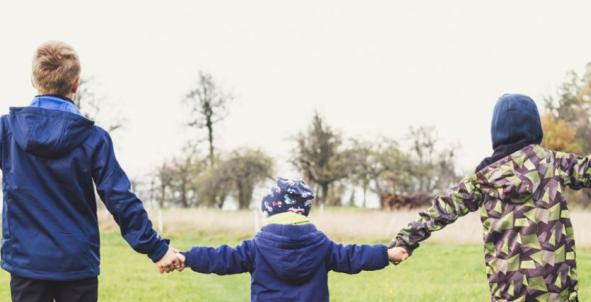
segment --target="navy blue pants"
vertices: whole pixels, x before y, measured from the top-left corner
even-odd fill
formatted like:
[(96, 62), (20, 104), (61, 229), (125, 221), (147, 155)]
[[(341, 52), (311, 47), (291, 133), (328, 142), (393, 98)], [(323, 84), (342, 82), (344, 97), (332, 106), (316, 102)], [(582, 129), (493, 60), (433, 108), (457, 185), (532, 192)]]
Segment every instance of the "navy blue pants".
[(11, 296), (13, 302), (96, 302), (98, 299), (98, 281), (97, 277), (88, 279), (71, 281), (52, 281), (28, 279), (19, 277), (11, 274)]

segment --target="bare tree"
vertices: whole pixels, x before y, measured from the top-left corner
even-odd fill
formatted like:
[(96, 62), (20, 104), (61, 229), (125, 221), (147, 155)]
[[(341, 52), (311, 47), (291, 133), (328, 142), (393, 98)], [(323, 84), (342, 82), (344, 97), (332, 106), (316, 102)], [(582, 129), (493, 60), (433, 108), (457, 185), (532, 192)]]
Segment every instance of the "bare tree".
[(94, 78), (90, 77), (86, 77), (81, 79), (79, 90), (78, 90), (73, 101), (79, 109), (82, 114), (88, 119), (97, 122), (97, 124), (101, 125), (110, 133), (122, 128), (126, 120), (117, 114), (112, 114), (109, 118), (103, 114), (104, 110), (102, 110), (105, 106), (104, 98), (96, 95), (93, 88)]
[(197, 180), (202, 173), (206, 170), (204, 160), (200, 158), (194, 145), (188, 144), (183, 149), (182, 154), (163, 164), (158, 170), (156, 174), (156, 179), (159, 184), (160, 191), (158, 200), (162, 208), (165, 204), (177, 205), (184, 208), (187, 208), (198, 205), (199, 201), (197, 197), (198, 190)]
[[(374, 147), (372, 142), (362, 140), (352, 139), (352, 146), (349, 151), (350, 163), (352, 172), (349, 176), (350, 182), (355, 185), (361, 186), (363, 195), (362, 207), (366, 207), (367, 195), (372, 178), (372, 174), (374, 174), (374, 167), (372, 159), (372, 155)], [(354, 200), (350, 200), (350, 204), (353, 204)], [(382, 169), (379, 171), (375, 171), (375, 173), (380, 173)]]
[(368, 191), (374, 191), (380, 198), (384, 195), (386, 191), (395, 192), (399, 190), (405, 190), (409, 182), (408, 156), (400, 150), (396, 141), (384, 138), (381, 138), (375, 141), (352, 139), (352, 147), (348, 150), (349, 156), (349, 165), (351, 170), (348, 176), (352, 183), (362, 187), (363, 193), (363, 207), (366, 207), (366, 196)]
[(438, 189), (441, 190), (456, 179), (455, 166), (455, 150), (459, 147), (456, 145), (451, 145), (444, 149), (440, 149), (437, 133), (434, 127), (428, 127), (422, 126), (420, 127), (410, 127), (408, 136), (411, 143), (411, 148), (410, 152), (413, 183), (414, 185), (412, 191), (417, 192), (425, 192), (430, 193)]
[(174, 171), (172, 169), (167, 163), (163, 163), (157, 170), (156, 175), (156, 181), (158, 189), (157, 198), (158, 204), (160, 208), (164, 208), (170, 200), (168, 196), (169, 191), (171, 191), (172, 183), (174, 175)]
[(408, 136), (411, 142), (411, 154), (414, 158), (414, 176), (416, 180), (416, 184), (415, 191), (422, 192), (430, 192), (433, 188), (435, 169), (434, 156), (437, 140), (434, 127), (410, 127)]
[(185, 98), (185, 102), (189, 105), (191, 113), (191, 120), (188, 125), (197, 129), (206, 129), (207, 133), (207, 138), (209, 146), (209, 163), (212, 168), (215, 164), (214, 139), (214, 126), (221, 121), (227, 116), (227, 103), (233, 99), (232, 95), (222, 90), (214, 80), (211, 74), (204, 72), (200, 72), (198, 82), (196, 87), (188, 92)]
[(223, 208), (227, 198), (232, 192), (232, 188), (233, 184), (231, 176), (227, 173), (228, 171), (221, 165), (217, 165), (213, 168), (209, 168), (197, 178), (198, 188), (198, 198), (203, 201), (199, 204), (204, 204), (210, 207)]
[(253, 194), (255, 187), (268, 179), (272, 179), (273, 167), (273, 159), (261, 150), (245, 148), (246, 149), (235, 150), (225, 157), (220, 158), (214, 168), (210, 168), (207, 173), (203, 174), (199, 181), (201, 195), (209, 201), (209, 205), (214, 206), (219, 208), (223, 207), (226, 197), (231, 194), (235, 195), (240, 209), (245, 209), (249, 207), (253, 198)]
[(241, 209), (245, 209), (249, 207), (253, 198), (253, 193), (256, 186), (267, 179), (273, 179), (272, 175), (273, 171), (273, 159), (260, 150), (250, 149), (244, 149), (232, 152), (225, 163), (227, 174), (232, 178), (234, 185), (239, 207)]
[[(301, 132), (295, 137), (296, 146), (293, 152), (293, 156), (291, 161), (294, 166), (304, 173), (306, 180), (317, 185), (320, 189), (319, 200), (322, 203), (329, 201), (329, 193), (331, 185), (347, 176), (347, 168), (346, 155), (342, 149), (342, 142), (341, 135), (328, 126), (320, 115), (316, 113), (313, 118), (307, 132)], [(329, 202), (334, 205), (338, 203), (338, 200), (334, 199)]]
[(192, 181), (195, 174), (193, 159), (191, 156), (185, 156), (173, 159), (171, 165), (174, 172), (171, 183), (171, 187), (174, 193), (175, 201), (183, 208), (188, 208), (196, 203), (193, 198), (195, 195), (195, 188)]

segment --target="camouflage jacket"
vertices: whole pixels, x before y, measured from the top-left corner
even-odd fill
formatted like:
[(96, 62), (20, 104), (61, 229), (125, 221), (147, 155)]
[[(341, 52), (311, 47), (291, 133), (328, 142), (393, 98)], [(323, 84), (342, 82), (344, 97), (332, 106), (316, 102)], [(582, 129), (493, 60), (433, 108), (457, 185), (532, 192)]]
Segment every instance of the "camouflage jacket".
[(420, 213), (416, 221), (412, 222), (397, 235), (391, 246), (403, 246), (411, 252), (434, 231), (438, 231), (461, 216), (480, 209), (484, 233), (486, 271), (490, 287), (491, 301), (578, 301), (575, 255), (575, 243), (567, 203), (563, 194), (565, 187), (578, 189), (591, 186), (591, 157), (581, 157), (571, 154), (547, 150), (537, 145), (530, 145), (468, 177), (442, 195), (435, 197), (431, 208)]

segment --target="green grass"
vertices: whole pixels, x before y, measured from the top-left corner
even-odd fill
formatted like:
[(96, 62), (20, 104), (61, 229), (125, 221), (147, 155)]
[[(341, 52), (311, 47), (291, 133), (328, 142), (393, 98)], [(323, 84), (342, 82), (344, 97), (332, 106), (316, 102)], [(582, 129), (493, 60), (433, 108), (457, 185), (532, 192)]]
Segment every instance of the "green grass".
[[(484, 271), (482, 247), (477, 245), (446, 245), (426, 244), (416, 251), (411, 259), (397, 267), (391, 266), (383, 270), (352, 275), (333, 273), (329, 275), (331, 301), (488, 301), (488, 287)], [(182, 273), (174, 273), (167, 275), (158, 274), (155, 267), (147, 257), (134, 253), (118, 235), (109, 233), (102, 236), (102, 272), (100, 278), (100, 300), (109, 302), (126, 301), (248, 301), (250, 292), (250, 278), (248, 274), (221, 277), (219, 276), (198, 274), (188, 270)], [(173, 242), (177, 248), (186, 249), (193, 245), (218, 245), (224, 243), (234, 244), (245, 238), (232, 238), (212, 237), (202, 234), (186, 234), (174, 236)], [(591, 295), (591, 249), (579, 249), (578, 258), (581, 301), (585, 301), (586, 297)], [(0, 276), (0, 301), (10, 301), (8, 273), (1, 271)]]

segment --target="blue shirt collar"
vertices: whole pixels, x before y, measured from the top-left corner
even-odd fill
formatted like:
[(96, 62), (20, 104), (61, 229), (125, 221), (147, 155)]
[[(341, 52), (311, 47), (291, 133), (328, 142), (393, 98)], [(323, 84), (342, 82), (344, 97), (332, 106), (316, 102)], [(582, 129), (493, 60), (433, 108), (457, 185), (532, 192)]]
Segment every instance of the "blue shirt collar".
[(39, 95), (34, 98), (31, 103), (30, 107), (35, 107), (47, 109), (56, 110), (73, 113), (73, 114), (82, 115), (78, 109), (75, 105), (73, 101), (67, 98), (61, 96), (45, 95)]

